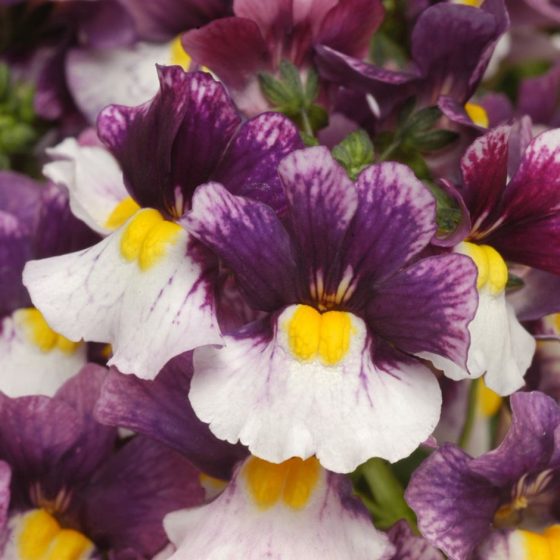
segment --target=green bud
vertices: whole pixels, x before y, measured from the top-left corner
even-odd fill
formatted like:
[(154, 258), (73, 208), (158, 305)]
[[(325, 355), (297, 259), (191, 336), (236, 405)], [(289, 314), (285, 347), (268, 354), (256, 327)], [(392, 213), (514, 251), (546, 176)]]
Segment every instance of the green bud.
[(455, 141), (459, 136), (459, 134), (453, 131), (440, 129), (441, 130), (434, 130), (420, 134), (415, 135), (410, 138), (409, 141), (417, 149), (422, 152), (428, 153), (440, 150), (446, 147)]
[(333, 148), (332, 153), (333, 157), (343, 166), (352, 180), (355, 180), (358, 175), (363, 169), (374, 161), (374, 150), (372, 142), (366, 132), (360, 129), (350, 134), (341, 142)]

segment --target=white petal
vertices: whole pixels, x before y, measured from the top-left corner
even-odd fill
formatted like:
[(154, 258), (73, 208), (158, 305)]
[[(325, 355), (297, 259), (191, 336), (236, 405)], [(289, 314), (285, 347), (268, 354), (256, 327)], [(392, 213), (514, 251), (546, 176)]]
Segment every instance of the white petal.
[[(27, 263), (24, 273), (24, 282), (34, 302), (54, 329), (72, 340), (83, 340), (111, 343), (114, 354), (109, 363), (125, 373), (133, 373), (143, 378), (154, 378), (166, 362), (174, 356), (204, 344), (219, 344), (221, 337), (215, 316), (212, 288), (203, 276), (205, 271), (203, 266), (189, 257), (187, 252), (188, 236), (183, 229), (158, 262), (146, 270), (141, 270), (137, 262), (125, 260), (121, 252), (121, 240), (127, 224), (93, 247), (71, 254)], [(136, 216), (151, 210), (142, 210)]]
[(74, 138), (68, 138), (54, 148), (47, 150), (49, 156), (55, 160), (44, 166), (43, 171), (44, 175), (53, 181), (67, 188), (69, 192), (71, 209), (74, 215), (100, 234), (108, 234), (113, 230), (107, 226), (107, 222), (114, 209), (121, 201), (129, 196), (123, 182), (122, 173), (117, 162), (107, 150), (101, 147), (93, 146), (82, 146)]
[(224, 560), (229, 559), (260, 560), (264, 558), (272, 558), (276, 560), (312, 559), (333, 560), (379, 560), (391, 558), (394, 551), (386, 535), (376, 530), (364, 510), (351, 503), (351, 497), (342, 494), (340, 487), (340, 475), (333, 475), (322, 470), (319, 481), (306, 505), (301, 509), (293, 509), (281, 502), (267, 509), (257, 506), (250, 495), (241, 467), (224, 493), (210, 503), (202, 507), (174, 512), (164, 518), (164, 526), (170, 539), (177, 547), (177, 552), (171, 556), (171, 560)]
[(13, 398), (30, 395), (38, 395), (53, 396), (65, 381), (77, 373), (86, 362), (86, 345), (81, 345), (72, 352), (65, 352), (57, 348), (47, 351), (41, 350), (31, 339), (22, 320), (21, 311), (15, 311), (12, 315), (3, 319), (0, 332), (0, 391)]
[[(273, 340), (226, 337), (224, 348), (201, 348), (194, 351), (195, 371), (189, 396), (194, 409), (201, 420), (207, 422), (215, 435), (230, 442), (242, 441), (256, 455), (272, 462), (281, 462), (293, 456), (307, 458), (315, 453), (324, 467), (336, 472), (350, 472), (370, 457), (377, 456), (395, 461), (407, 456), (432, 433), (439, 418), (441, 403), (440, 389), (434, 375), (420, 363), (401, 363), (386, 367), (386, 372), (372, 364), (365, 324), (360, 319), (352, 315), (353, 333), (347, 355), (337, 365), (325, 366), (318, 359), (304, 362), (293, 357), (289, 349), (286, 330), (278, 326)], [(280, 325), (294, 313), (294, 305), (284, 311), (278, 320)]]
[(523, 386), (525, 374), (531, 363), (536, 344), (534, 339), (520, 324), (511, 305), (507, 302), (504, 292), (494, 295), (483, 288), (479, 293), (479, 305), (475, 317), (469, 326), (471, 338), (467, 364), (468, 372), (451, 361), (436, 355), (425, 353), (419, 355), (430, 360), (450, 378), (456, 380), (479, 377), (485, 373), (485, 384), (500, 395), (509, 395)]
[(159, 84), (155, 67), (156, 63), (167, 65), (172, 63), (171, 44), (152, 44), (139, 42), (131, 46), (108, 49), (74, 49), (67, 55), (67, 80), (73, 96), (78, 106), (92, 124), (96, 122), (97, 116), (104, 107), (110, 104), (121, 104), (129, 106), (137, 106), (151, 99), (158, 92)]

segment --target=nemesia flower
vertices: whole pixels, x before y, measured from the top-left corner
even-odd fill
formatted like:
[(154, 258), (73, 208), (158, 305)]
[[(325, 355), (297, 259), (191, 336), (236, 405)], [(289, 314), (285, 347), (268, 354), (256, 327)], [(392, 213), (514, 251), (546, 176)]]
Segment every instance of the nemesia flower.
[(393, 550), (386, 535), (376, 530), (371, 523), (367, 512), (352, 494), (350, 482), (341, 475), (325, 471), (314, 456), (306, 460), (294, 458), (280, 464), (274, 464), (255, 457), (250, 457), (238, 467), (230, 484), (213, 502), (200, 507), (171, 513), (163, 520), (168, 537), (177, 549), (169, 560), (219, 560), (225, 558), (261, 559), (273, 553), (277, 559), (310, 558), (372, 560), (391, 559)]
[(36, 396), (11, 399), (0, 393), (0, 468), (3, 490), (1, 494), (2, 510), (5, 514), (1, 528), (1, 557), (7, 560), (21, 560), (31, 558), (49, 558), (79, 560), (106, 554), (122, 557), (142, 558), (151, 557), (167, 544), (161, 521), (165, 514), (178, 508), (201, 503), (205, 496), (198, 480), (198, 471), (177, 453), (148, 439), (136, 437), (115, 451), (116, 430), (99, 424), (92, 418), (92, 409), (105, 375), (105, 368), (88, 364), (76, 377), (70, 380), (52, 397)]
[(478, 284), (480, 301), (477, 315), (470, 326), (471, 344), (467, 366), (468, 372), (437, 358), (433, 363), (455, 379), (485, 375), (486, 385), (500, 394), (508, 394), (522, 386), (524, 375), (531, 362), (535, 347), (534, 338), (518, 323), (512, 306), (507, 303), (505, 291), (508, 277), (508, 269), (504, 259), (558, 275), (560, 271), (556, 248), (560, 246), (560, 200), (559, 196), (560, 144), (560, 131), (555, 130), (543, 133), (527, 143), (507, 125), (494, 129), (474, 142), (461, 160), (463, 182), (455, 196), (459, 198), (467, 211), (466, 221), (457, 235), (466, 239), (454, 249), (469, 255), (476, 263), (479, 270)]
[(294, 152), (283, 160), (278, 168), (289, 207), (282, 221), (264, 204), (231, 193), (218, 183), (203, 184), (194, 195), (192, 209), (183, 219), (188, 231), (216, 253), (236, 275), (240, 288), (251, 306), (266, 312), (265, 317), (224, 338), (224, 348), (208, 346), (194, 350), (194, 374), (189, 397), (196, 413), (222, 439), (247, 445), (253, 454), (269, 461), (282, 462), (294, 456), (307, 458), (315, 454), (324, 467), (336, 472), (348, 472), (373, 455), (396, 461), (413, 451), (431, 432), (438, 420), (441, 398), (437, 380), (425, 366), (409, 355), (430, 350), (463, 364), (468, 346), (467, 326), (476, 309), (475, 270), (469, 260), (459, 255), (445, 255), (414, 261), (435, 233), (435, 199), (405, 165), (388, 163), (367, 167), (353, 184), (324, 146)]
[(0, 172), (0, 279), (0, 391), (12, 397), (35, 394), (53, 395), (66, 379), (78, 372), (86, 360), (86, 345), (74, 343), (52, 330), (39, 311), (31, 306), (31, 302), (21, 280), (21, 274), (26, 261), (31, 258), (51, 256), (90, 245), (97, 239), (92, 232), (71, 215), (65, 193), (51, 183), (41, 184), (23, 176), (12, 172)]
[(417, 515), (420, 531), (431, 543), (440, 548), (453, 560), (508, 558), (518, 560), (553, 560), (560, 544), (560, 513), (557, 500), (560, 484), (558, 437), (560, 426), (560, 408), (552, 399), (539, 392), (514, 394), (510, 399), (512, 408), (512, 425), (504, 440), (498, 448), (474, 460), (454, 445), (445, 445), (433, 453), (414, 473), (406, 493), (406, 499)]
[(377, 0), (269, 0), (265, 6), (262, 2), (251, 0), (234, 0), (233, 7), (235, 16), (214, 21), (199, 29), (194, 29), (184, 34), (183, 43), (186, 51), (196, 63), (206, 66), (212, 71), (228, 86), (240, 108), (250, 115), (267, 110), (267, 103), (260, 92), (257, 79), (259, 71), (276, 72), (282, 59), (288, 60), (304, 72), (311, 66), (314, 56), (314, 48), (318, 45), (328, 45), (352, 56), (361, 57), (366, 54), (370, 37), (381, 22), (383, 14), (382, 4)]
[[(139, 107), (110, 106), (100, 116), (98, 133), (120, 163), (129, 196), (116, 205), (104, 226), (115, 231), (92, 248), (81, 252), (27, 264), (23, 278), (33, 300), (56, 330), (73, 340), (83, 339), (111, 343), (114, 352), (110, 362), (126, 373), (134, 373), (143, 378), (153, 378), (170, 358), (203, 344), (219, 344), (221, 340), (214, 297), (216, 270), (215, 259), (181, 227), (178, 221), (190, 206), (192, 193), (197, 185), (211, 179), (220, 180), (233, 192), (261, 198), (276, 206), (284, 204), (275, 198), (276, 164), (279, 159), (302, 144), (299, 134), (290, 121), (278, 114), (264, 114), (243, 123), (222, 85), (205, 73), (186, 73), (179, 67), (161, 67), (159, 71), (161, 89), (153, 101)], [(74, 196), (79, 197), (88, 193), (83, 189)], [(112, 201), (115, 193), (107, 192), (107, 198)], [(82, 207), (89, 207), (84, 199)]]
[(424, 10), (416, 21), (411, 38), (411, 66), (403, 71), (381, 68), (341, 52), (327, 45), (318, 48), (318, 65), (322, 76), (329, 80), (371, 95), (374, 99), (378, 118), (383, 119), (397, 106), (412, 95), (416, 96), (421, 105), (439, 104), (446, 114), (451, 111), (461, 113), (469, 123), (481, 113), (478, 105), (467, 104), (483, 75), (497, 40), (508, 26), (508, 17), (502, 0), (485, 0), (479, 7), (449, 3), (439, 3)]

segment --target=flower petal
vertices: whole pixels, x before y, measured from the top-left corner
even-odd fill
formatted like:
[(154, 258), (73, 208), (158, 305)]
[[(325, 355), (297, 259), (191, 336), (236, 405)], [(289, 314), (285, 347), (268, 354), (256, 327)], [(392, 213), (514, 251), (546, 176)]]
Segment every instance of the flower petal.
[(560, 130), (556, 129), (542, 133), (531, 142), (526, 150), (517, 172), (509, 184), (504, 196), (501, 227), (488, 237), (488, 243), (494, 246), (507, 259), (560, 275), (560, 261), (557, 247), (560, 247)]
[[(138, 107), (129, 107), (113, 105), (103, 110), (98, 119), (99, 136), (110, 149), (121, 165), (126, 186), (140, 206), (153, 208), (172, 216), (181, 215), (184, 202), (188, 206), (192, 192), (198, 185), (207, 181), (216, 167), (240, 122), (237, 112), (223, 85), (213, 79), (209, 74), (201, 72), (186, 73), (179, 66), (167, 67), (158, 67), (160, 90), (152, 101)], [(177, 188), (181, 191), (184, 201), (177, 200)]]
[(373, 331), (391, 342), (404, 352), (415, 354), (429, 352), (444, 356), (459, 364), (466, 365), (469, 340), (467, 327), (475, 315), (477, 307), (477, 295), (476, 286), (477, 270), (468, 257), (456, 255), (443, 255), (424, 259), (398, 273), (387, 282), (377, 287), (367, 307), (368, 324)]
[(40, 347), (32, 331), (33, 326), (28, 324), (26, 309), (15, 310), (12, 315), (3, 319), (0, 329), (0, 391), (11, 397), (19, 397), (29, 395), (40, 395), (53, 396), (63, 383), (78, 372), (86, 361), (86, 346), (82, 344), (76, 347), (72, 345), (60, 347), (55, 342), (56, 333), (52, 333), (53, 339), (53, 347), (46, 349)]
[(113, 347), (113, 356), (109, 362), (125, 373), (133, 373), (144, 378), (154, 378), (169, 359), (202, 344), (220, 343), (221, 338), (215, 314), (211, 283), (208, 277), (212, 266), (182, 228), (173, 224), (172, 236), (166, 243), (154, 245), (154, 252), (147, 251), (148, 259), (142, 269), (134, 255), (126, 256), (125, 249), (134, 245), (133, 226), (154, 210), (141, 210), (124, 226), (96, 245), (84, 251), (28, 263), (24, 272), (24, 281), (34, 301), (54, 329), (72, 340), (84, 340), (110, 343)]
[(138, 105), (148, 101), (158, 92), (158, 80), (154, 69), (156, 64), (172, 64), (170, 43), (154, 44), (138, 42), (133, 45), (108, 49), (72, 49), (66, 56), (66, 73), (68, 85), (76, 104), (91, 124), (95, 124), (98, 115), (104, 107), (112, 103), (117, 104)]
[(101, 234), (108, 234), (114, 229), (107, 226), (108, 220), (115, 208), (121, 201), (129, 196), (122, 179), (122, 173), (116, 161), (107, 150), (97, 146), (82, 146), (74, 138), (68, 138), (53, 148), (47, 150), (48, 155), (54, 160), (44, 166), (43, 174), (54, 182), (67, 188), (70, 196), (70, 206), (73, 214), (94, 230)]
[(228, 190), (234, 194), (246, 196), (265, 203), (279, 212), (286, 208), (285, 196), (277, 172), (278, 163), (292, 151), (304, 147), (299, 132), (292, 122), (281, 114), (269, 112), (257, 116), (244, 123), (228, 148), (216, 171), (212, 175), (212, 179), (227, 186)]
[(308, 280), (305, 284), (310, 285), (313, 299), (321, 300), (323, 293), (328, 295), (336, 293), (343, 273), (344, 262), (341, 258), (342, 244), (358, 206), (358, 195), (344, 169), (335, 161), (326, 147), (316, 147), (297, 151), (287, 157), (281, 162), (278, 171), (284, 185), (290, 208), (291, 226), (297, 240), (300, 259), (298, 267)]
[(356, 186), (359, 195), (358, 208), (349, 233), (345, 259), (352, 267), (354, 275), (367, 279), (373, 283), (380, 283), (406, 264), (424, 248), (428, 245), (436, 230), (434, 197), (407, 166), (397, 163), (387, 162), (368, 167), (359, 175)]
[[(178, 549), (169, 560), (220, 560), (226, 558), (237, 558), (247, 560), (259, 560), (268, 556), (272, 550), (276, 558), (299, 559), (323, 558), (363, 560), (387, 560), (392, 557), (393, 548), (385, 535), (374, 528), (367, 513), (352, 493), (349, 481), (342, 476), (329, 473), (320, 468), (304, 476), (297, 471), (298, 467), (303, 470), (305, 463), (295, 461), (283, 488), (279, 489), (278, 501), (264, 507), (256, 501), (252, 485), (259, 482), (267, 496), (267, 484), (274, 485), (278, 480), (267, 478), (267, 467), (277, 474), (283, 465), (271, 465), (252, 457), (239, 468), (226, 490), (212, 502), (199, 508), (174, 512), (165, 518), (164, 525), (170, 539)], [(289, 491), (290, 481), (293, 487), (299, 483), (297, 505), (291, 498)], [(251, 471), (256, 463), (262, 472)]]
[(87, 535), (96, 542), (110, 543), (111, 550), (115, 553), (122, 550), (131, 549), (144, 558), (151, 558), (167, 543), (162, 523), (165, 515), (177, 509), (199, 505), (204, 501), (204, 491), (199, 481), (199, 473), (187, 460), (174, 451), (150, 439), (137, 436), (103, 464), (83, 491), (84, 508), (82, 522)]
[(229, 478), (233, 464), (247, 454), (244, 449), (226, 444), (212, 435), (207, 425), (201, 422), (195, 414), (187, 398), (192, 374), (192, 358), (189, 353), (170, 360), (153, 381), (140, 380), (136, 376), (124, 375), (112, 368), (103, 386), (96, 408), (96, 419), (105, 424), (124, 427), (157, 440), (186, 456), (190, 462), (212, 476), (223, 479)]
[(302, 361), (292, 356), (287, 327), (296, 309), (292, 305), (281, 314), (273, 337), (255, 324), (238, 338), (226, 337), (224, 349), (205, 347), (196, 350), (194, 356), (195, 371), (189, 396), (194, 409), (201, 420), (208, 422), (214, 434), (230, 442), (242, 441), (256, 455), (272, 462), (280, 462), (294, 456), (305, 458), (315, 454), (325, 467), (336, 472), (350, 472), (369, 457), (378, 456), (394, 461), (407, 456), (430, 435), (438, 421), (441, 399), (439, 387), (433, 374), (419, 363), (395, 361), (377, 364), (372, 363), (370, 346), (363, 321), (353, 315), (351, 325), (352, 334), (346, 355), (338, 363), (328, 366), (316, 359)]
[(441, 549), (451, 558), (458, 560), (467, 560), (474, 549), (490, 533), (492, 520), (500, 499), (500, 491), (488, 481), (470, 470), (471, 458), (458, 448), (446, 444), (425, 460), (413, 474), (405, 495), (406, 500), (417, 515), (419, 529), (424, 537), (435, 546)]
[(292, 253), (288, 234), (271, 208), (261, 203), (231, 194), (219, 183), (209, 183), (199, 187), (193, 198), (192, 210), (183, 221), (188, 231), (215, 252), (225, 263), (228, 267), (236, 272), (239, 283), (249, 302), (253, 303), (257, 308), (275, 310), (287, 300), (293, 299), (294, 278), (297, 273), (296, 264)]

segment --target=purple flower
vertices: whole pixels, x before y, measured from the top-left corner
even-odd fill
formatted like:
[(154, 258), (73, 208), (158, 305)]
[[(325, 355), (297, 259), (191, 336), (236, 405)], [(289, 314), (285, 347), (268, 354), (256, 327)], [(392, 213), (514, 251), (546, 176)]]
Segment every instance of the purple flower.
[(187, 32), (183, 37), (183, 46), (196, 63), (207, 66), (230, 88), (240, 108), (249, 114), (254, 114), (267, 109), (267, 104), (258, 90), (257, 74), (262, 71), (276, 72), (282, 59), (288, 60), (304, 71), (312, 64), (315, 46), (325, 44), (356, 58), (366, 55), (371, 35), (382, 21), (383, 9), (379, 0), (314, 0), (310, 2), (301, 0), (271, 0), (265, 5), (261, 2), (253, 0), (237, 0), (234, 4), (235, 16), (215, 21), (199, 29)]
[(445, 445), (431, 455), (414, 473), (406, 493), (406, 499), (417, 515), (420, 531), (431, 543), (440, 548), (453, 560), (502, 557), (507, 558), (553, 558), (557, 549), (560, 514), (557, 497), (560, 489), (560, 438), (560, 409), (552, 399), (538, 392), (516, 394), (511, 397), (512, 425), (504, 440), (498, 448), (474, 460), (454, 445)]
[(273, 462), (316, 454), (326, 469), (346, 473), (374, 454), (394, 461), (407, 455), (430, 434), (438, 420), (441, 396), (434, 375), (410, 355), (428, 350), (464, 364), (468, 345), (467, 325), (476, 309), (475, 268), (461, 255), (448, 255), (416, 260), (435, 232), (435, 199), (406, 166), (390, 163), (368, 167), (353, 184), (324, 146), (297, 151), (284, 159), (278, 168), (289, 208), (281, 221), (268, 205), (233, 194), (217, 182), (199, 186), (184, 222), (188, 230), (221, 258), (224, 264), (235, 273), (241, 290), (252, 306), (267, 313), (264, 318), (225, 338), (223, 349), (209, 346), (195, 350), (190, 400), (196, 413), (219, 438), (248, 445), (251, 452)]
[[(93, 552), (136, 557), (151, 557), (166, 545), (162, 524), (163, 515), (178, 508), (200, 504), (204, 499), (204, 492), (198, 481), (198, 471), (187, 461), (175, 452), (151, 440), (137, 436), (116, 450), (117, 429), (100, 425), (93, 419), (93, 409), (106, 373), (104, 368), (88, 364), (76, 377), (66, 383), (53, 398), (39, 396), (11, 399), (0, 393), (0, 471), (2, 507), (6, 520), (2, 527), (2, 558), (27, 557), (25, 551), (30, 547), (44, 555), (71, 543), (82, 553)], [(11, 472), (11, 484), (7, 479), (7, 469)]]
[(450, 104), (467, 119), (463, 106), (473, 94), (484, 73), (497, 40), (506, 29), (509, 23), (503, 0), (485, 1), (480, 8), (450, 3), (439, 3), (424, 10), (416, 21), (411, 38), (411, 66), (404, 71), (396, 71), (378, 67), (326, 45), (318, 48), (318, 66), (324, 78), (371, 95), (375, 101), (377, 118), (384, 119), (407, 98), (415, 95), (421, 105), (441, 104), (447, 109)]
[[(115, 231), (91, 249), (52, 259), (31, 262), (26, 267), (24, 278), (33, 300), (54, 328), (69, 338), (112, 343), (114, 354), (110, 361), (123, 372), (152, 379), (170, 358), (203, 344), (219, 344), (222, 340), (216, 312), (215, 294), (217, 275), (215, 258), (185, 231), (177, 221), (190, 206), (192, 194), (197, 185), (212, 179), (221, 181), (232, 193), (255, 197), (281, 210), (286, 204), (279, 192), (276, 165), (282, 157), (302, 145), (298, 132), (288, 119), (278, 114), (267, 113), (243, 123), (223, 86), (206, 73), (187, 73), (178, 67), (159, 68), (161, 90), (152, 101), (139, 107), (110, 106), (99, 117), (99, 134), (121, 166), (125, 185), (130, 195), (115, 205), (109, 217), (104, 210), (96, 216), (106, 221), (98, 227)], [(92, 206), (84, 196), (93, 196), (92, 190), (76, 189), (76, 202), (92, 213)], [(108, 199), (114, 203), (115, 185), (96, 191), (95, 200), (101, 210), (99, 193), (106, 191)]]
[(51, 329), (38, 310), (31, 308), (31, 302), (22, 282), (21, 276), (26, 260), (47, 257), (89, 246), (97, 240), (97, 236), (70, 213), (67, 194), (52, 183), (42, 184), (13, 172), (0, 172), (0, 312), (0, 390), (12, 397), (34, 394), (53, 395), (63, 382), (80, 369), (86, 360), (86, 346), (72, 343)]

